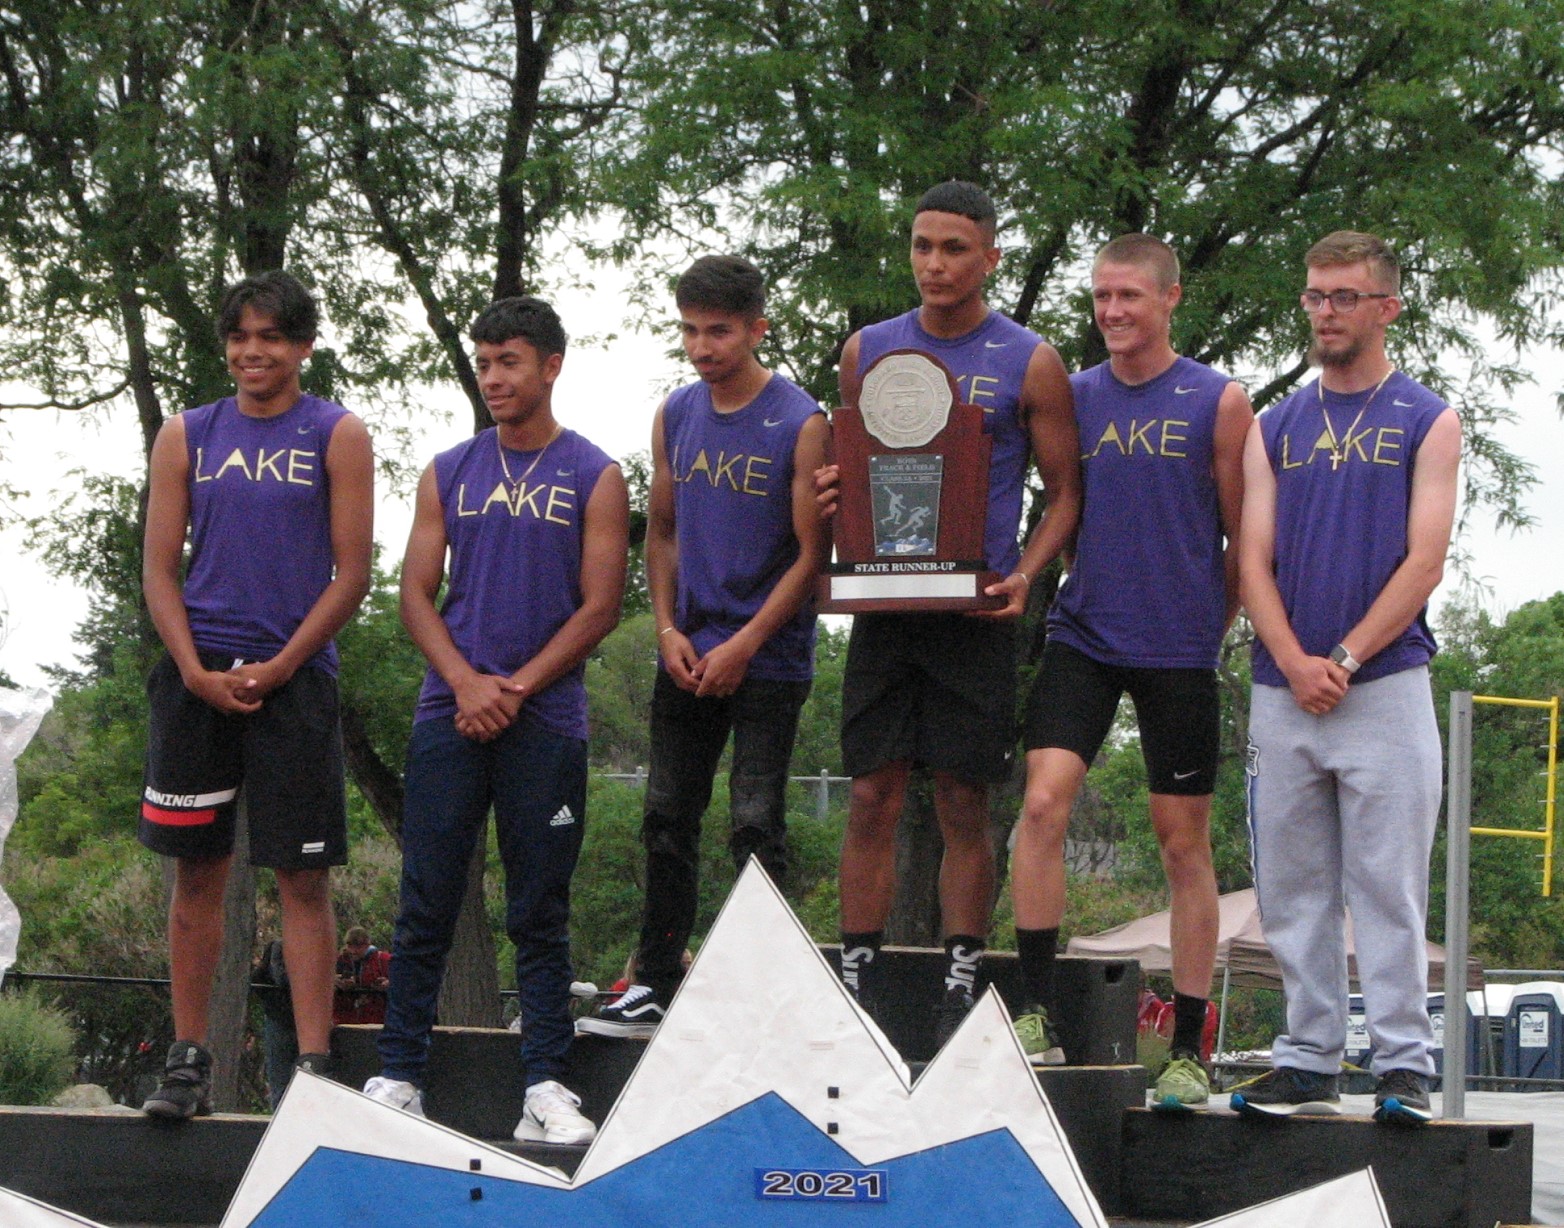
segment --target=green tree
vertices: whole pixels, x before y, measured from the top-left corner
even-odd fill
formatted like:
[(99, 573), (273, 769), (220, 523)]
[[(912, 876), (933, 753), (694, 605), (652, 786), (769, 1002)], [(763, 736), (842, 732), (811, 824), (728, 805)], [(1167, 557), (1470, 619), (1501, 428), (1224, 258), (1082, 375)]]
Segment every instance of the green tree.
[[(1104, 357), (1082, 289), (1089, 255), (1114, 234), (1146, 229), (1167, 239), (1183, 257), (1185, 297), (1173, 338), (1180, 351), (1241, 376), (1263, 408), (1303, 376), (1304, 321), (1296, 306), (1305, 249), (1326, 232), (1346, 226), (1383, 232), (1404, 255), (1408, 309), (1395, 331), (1396, 361), (1459, 406), (1468, 435), (1468, 497), (1517, 525), (1528, 520), (1519, 500), (1536, 471), (1493, 435), (1523, 370), (1486, 344), (1484, 328), (1510, 343), (1553, 335), (1550, 307), (1560, 288), (1562, 193), (1554, 173), (1564, 124), (1564, 6), (1554, 3), (1397, 0), (1320, 5), (1301, 0), (1213, 2), (934, 0), (698, 0), (648, 17), (661, 54), (632, 82), (646, 128), (616, 171), (630, 230), (609, 249), (623, 255), (652, 237), (683, 253), (715, 235), (769, 273), (780, 366), (825, 400), (834, 398), (836, 357), (852, 330), (917, 304), (905, 257), (910, 207), (922, 190), (947, 177), (978, 179), (1005, 210), (1000, 243), (1009, 252), (990, 291), (993, 304), (1054, 340), (1072, 370)], [(915, 790), (906, 825), (913, 844), (893, 927), (912, 938), (933, 932), (935, 830)], [(1017, 800), (1014, 788), (995, 796), (995, 822), (1005, 831)]]
[[(1180, 351), (1250, 378), (1258, 406), (1275, 401), (1303, 375), (1304, 320), (1295, 306), (1304, 250), (1325, 232), (1350, 225), (1392, 238), (1406, 263), (1408, 310), (1397, 330), (1398, 361), (1460, 406), (1470, 438), (1469, 494), (1518, 524), (1527, 518), (1516, 499), (1535, 474), (1491, 435), (1507, 415), (1504, 396), (1525, 374), (1485, 344), (1479, 321), (1510, 343), (1555, 335), (1549, 308), (1560, 286), (1559, 228), (1564, 197), (1553, 171), (1564, 126), (1564, 6), (1553, 2), (1247, 0), (1148, 5), (1137, 0), (1039, 5), (1019, 0), (846, 4), (836, 0), (699, 0), (647, 16), (662, 57), (643, 61), (634, 88), (645, 126), (620, 167), (617, 191), (635, 228), (612, 249), (625, 254), (644, 236), (709, 245), (714, 231), (772, 277), (771, 312), (788, 344), (782, 363), (824, 400), (834, 395), (834, 359), (851, 330), (916, 304), (906, 261), (907, 210), (923, 188), (948, 176), (981, 180), (1006, 210), (995, 304), (1054, 339), (1072, 369), (1104, 356), (1081, 291), (1086, 257), (1114, 234), (1147, 229), (1169, 240), (1183, 257), (1186, 298), (1174, 326)], [(1451, 354), (1471, 363), (1471, 378), (1439, 369)]]
[[(1547, 700), (1564, 694), (1564, 592), (1543, 600), (1526, 603), (1499, 623), (1480, 609), (1462, 605), (1447, 606), (1440, 618), (1441, 651), (1432, 666), (1437, 713), (1448, 744), (1448, 694), (1455, 689), (1508, 698)], [(1542, 897), (1541, 844), (1535, 840), (1472, 836), (1469, 907), (1472, 953), (1489, 967), (1553, 967), (1564, 944), (1564, 915), (1557, 897)], [(1548, 728), (1547, 713), (1537, 709), (1478, 704), (1474, 710), (1472, 752), (1472, 825), (1541, 831), (1544, 823)], [(1445, 927), (1445, 831), (1442, 827), (1436, 842), (1430, 906), (1430, 935), (1439, 938)], [(1555, 871), (1556, 894), (1562, 879)]]

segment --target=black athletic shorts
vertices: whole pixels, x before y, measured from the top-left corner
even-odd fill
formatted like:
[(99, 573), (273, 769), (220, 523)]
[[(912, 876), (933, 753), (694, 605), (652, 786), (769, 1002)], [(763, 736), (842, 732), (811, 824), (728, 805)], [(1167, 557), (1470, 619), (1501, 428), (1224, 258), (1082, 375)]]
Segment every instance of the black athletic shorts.
[(892, 763), (908, 761), (971, 783), (997, 783), (1009, 778), (1015, 749), (1015, 624), (948, 613), (858, 614), (851, 633), (842, 689), (842, 742), (844, 770), (851, 776), (861, 776)]
[[(187, 690), (172, 659), (166, 656), (154, 667), (147, 684), (150, 712), (147, 759), (138, 830), (140, 843), (167, 857), (216, 858), (233, 851), (237, 795), (242, 785), (246, 800), (250, 859), (256, 865), (280, 869), (322, 868), (346, 863), (346, 821), (337, 681), (322, 670), (306, 667), (266, 698), (256, 713), (221, 713)], [(209, 670), (230, 668), (233, 657), (201, 653), (202, 662)]]
[(1049, 640), (1027, 703), (1024, 737), (1026, 749), (1060, 748), (1072, 751), (1090, 766), (1110, 731), (1121, 696), (1127, 691), (1134, 702), (1150, 793), (1201, 796), (1213, 793), (1219, 746), (1219, 705), (1215, 672), (1208, 669), (1123, 667), (1101, 663), (1069, 646)]

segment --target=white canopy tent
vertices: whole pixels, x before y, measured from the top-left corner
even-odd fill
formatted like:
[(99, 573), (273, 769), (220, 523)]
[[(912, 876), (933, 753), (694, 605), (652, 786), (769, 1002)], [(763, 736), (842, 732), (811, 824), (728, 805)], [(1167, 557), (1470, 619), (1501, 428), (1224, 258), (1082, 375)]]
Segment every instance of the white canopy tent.
[[(1263, 934), (1255, 891), (1251, 888), (1219, 896), (1219, 922), (1216, 967), (1222, 976), (1217, 1050), (1224, 1048), (1227, 998), (1231, 986), (1281, 989), (1281, 973)], [(1145, 971), (1167, 974), (1171, 972), (1171, 913), (1166, 909), (1091, 936), (1071, 938), (1067, 945), (1067, 954), (1136, 959)], [(1443, 992), (1445, 957), (1442, 946), (1427, 941), (1429, 991)], [(1353, 926), (1350, 911), (1345, 917), (1349, 981), (1355, 988), (1358, 983)], [(1482, 988), (1482, 968), (1477, 965), (1468, 965), (1468, 988)]]

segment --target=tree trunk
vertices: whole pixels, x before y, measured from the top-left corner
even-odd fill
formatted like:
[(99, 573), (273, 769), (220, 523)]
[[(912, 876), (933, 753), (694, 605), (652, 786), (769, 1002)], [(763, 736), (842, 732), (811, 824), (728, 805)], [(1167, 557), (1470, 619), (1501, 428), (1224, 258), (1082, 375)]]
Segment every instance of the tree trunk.
[(235, 846), (224, 898), (224, 929), (222, 950), (210, 998), (208, 1046), (213, 1056), (213, 1105), (219, 1112), (240, 1110), (239, 1093), (243, 1045), (249, 1017), (249, 986), (256, 924), (255, 875), (248, 858), (247, 809), (241, 791), (236, 822)]
[(469, 869), (468, 882), (442, 984), (438, 1008), (439, 1023), (452, 1026), (497, 1027), (502, 1025), (495, 946), (484, 906), (483, 881), (487, 847), (486, 837), (480, 834)]
[(345, 695), (339, 709), (346, 767), (355, 785), (393, 839), (401, 846), (401, 820), (404, 795), (403, 784), (399, 776), (386, 765), (370, 738), (360, 708)]

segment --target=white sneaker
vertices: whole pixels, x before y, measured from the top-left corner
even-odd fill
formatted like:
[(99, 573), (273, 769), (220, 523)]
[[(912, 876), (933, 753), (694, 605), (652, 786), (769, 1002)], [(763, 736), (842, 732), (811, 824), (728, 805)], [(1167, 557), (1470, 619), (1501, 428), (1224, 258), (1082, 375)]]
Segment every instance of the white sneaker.
[(538, 1141), (554, 1144), (577, 1144), (590, 1142), (596, 1133), (596, 1126), (579, 1112), (580, 1098), (556, 1081), (550, 1080), (534, 1085), (526, 1091), (524, 1112), (513, 1133), (517, 1141)]
[(404, 1111), (418, 1117), (425, 1117), (421, 1091), (413, 1083), (376, 1076), (368, 1080), (362, 1090), (364, 1095), (373, 1100)]

